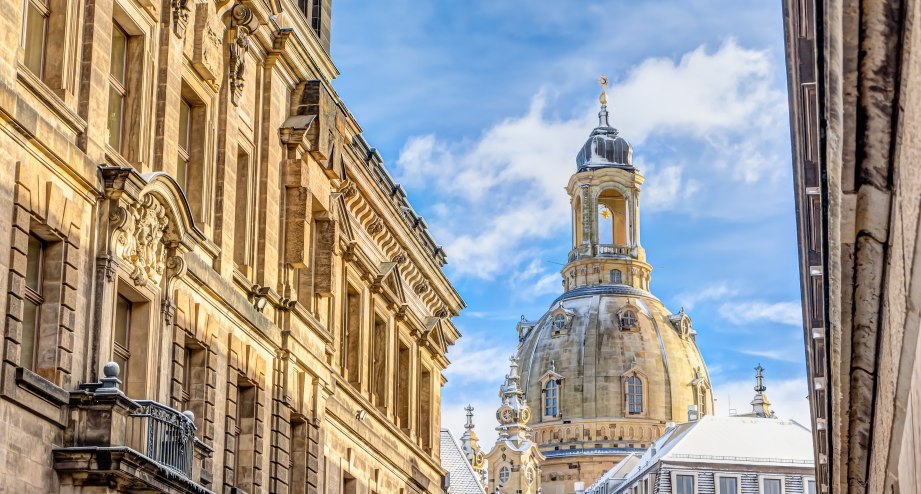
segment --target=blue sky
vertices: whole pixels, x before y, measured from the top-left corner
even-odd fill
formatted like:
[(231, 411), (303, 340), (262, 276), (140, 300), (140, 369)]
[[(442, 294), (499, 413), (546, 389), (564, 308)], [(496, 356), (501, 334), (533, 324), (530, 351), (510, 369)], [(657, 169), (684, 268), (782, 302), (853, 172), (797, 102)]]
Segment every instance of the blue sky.
[(673, 312), (684, 306), (693, 318), (698, 343), (709, 366), (720, 412), (746, 410), (753, 394), (753, 367), (760, 362), (766, 367), (768, 394), (778, 414), (809, 423), (801, 325), (780, 2), (758, 0), (604, 1), (406, 0), (374, 1), (338, 0), (333, 5), (332, 54), (342, 74), (334, 85), (386, 162), (449, 255), (446, 271), (469, 306), (455, 321), (464, 336), (448, 354), (452, 362), (443, 394), (443, 424), (458, 436), (462, 431), (464, 404), (476, 406), (478, 430), (487, 450), (493, 442), (498, 388), (516, 345), (515, 324), (522, 314), (535, 320), (560, 292), (559, 270), (570, 247), (568, 201), (564, 187), (575, 166), (575, 155), (597, 122), (597, 76), (609, 75), (612, 123), (634, 146), (635, 162), (647, 179), (641, 200), (642, 241), (653, 269), (651, 289)]

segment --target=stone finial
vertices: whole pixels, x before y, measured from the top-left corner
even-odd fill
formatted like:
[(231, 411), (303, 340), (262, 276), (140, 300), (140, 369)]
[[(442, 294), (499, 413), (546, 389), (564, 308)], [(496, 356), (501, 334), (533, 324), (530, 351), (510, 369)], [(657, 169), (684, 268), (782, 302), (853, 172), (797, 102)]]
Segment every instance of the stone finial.
[(103, 373), (104, 377), (100, 379), (101, 385), (96, 392), (99, 393), (116, 393), (120, 391), (118, 386), (123, 383), (118, 377), (120, 371), (120, 367), (115, 361), (111, 361), (106, 363), (103, 369)]

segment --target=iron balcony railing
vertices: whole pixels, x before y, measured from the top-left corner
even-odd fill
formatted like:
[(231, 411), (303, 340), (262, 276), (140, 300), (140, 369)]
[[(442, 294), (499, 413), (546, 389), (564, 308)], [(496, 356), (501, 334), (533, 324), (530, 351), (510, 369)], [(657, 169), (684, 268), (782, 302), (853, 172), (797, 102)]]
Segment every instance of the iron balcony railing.
[(147, 400), (135, 400), (141, 409), (129, 415), (127, 446), (141, 453), (160, 464), (178, 472), (187, 478), (192, 478), (192, 473), (196, 427), (191, 417), (172, 408), (156, 402)]

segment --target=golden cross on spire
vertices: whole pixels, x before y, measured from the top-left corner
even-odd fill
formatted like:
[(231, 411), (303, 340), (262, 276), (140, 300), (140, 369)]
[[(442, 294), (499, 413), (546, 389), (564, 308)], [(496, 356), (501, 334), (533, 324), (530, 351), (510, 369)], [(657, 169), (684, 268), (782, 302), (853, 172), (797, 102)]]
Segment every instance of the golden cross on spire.
[(599, 77), (598, 82), (602, 89), (599, 100), (602, 105), (607, 105), (607, 97), (605, 89), (609, 85), (608, 77), (604, 75)]

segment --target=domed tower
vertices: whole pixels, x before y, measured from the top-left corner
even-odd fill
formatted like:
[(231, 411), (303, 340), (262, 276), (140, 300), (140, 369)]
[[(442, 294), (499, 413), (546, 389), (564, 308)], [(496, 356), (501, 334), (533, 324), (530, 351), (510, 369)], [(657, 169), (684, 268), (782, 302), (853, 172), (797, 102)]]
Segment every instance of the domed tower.
[(535, 322), (523, 319), (518, 325), (521, 378), (528, 402), (537, 407), (530, 422), (536, 442), (546, 459), (542, 464), (543, 494), (573, 493), (579, 481), (588, 486), (628, 453), (642, 451), (664, 432), (667, 423), (687, 421), (689, 416), (712, 414), (713, 406), (710, 384), (705, 364), (695, 342), (691, 319), (683, 310), (672, 314), (650, 291), (651, 268), (640, 242), (640, 191), (644, 178), (633, 165), (631, 145), (609, 124), (604, 87), (608, 83), (603, 77), (599, 123), (577, 156), (577, 168), (566, 186), (572, 203), (572, 248), (562, 272), (564, 293), (551, 303), (549, 310)]

